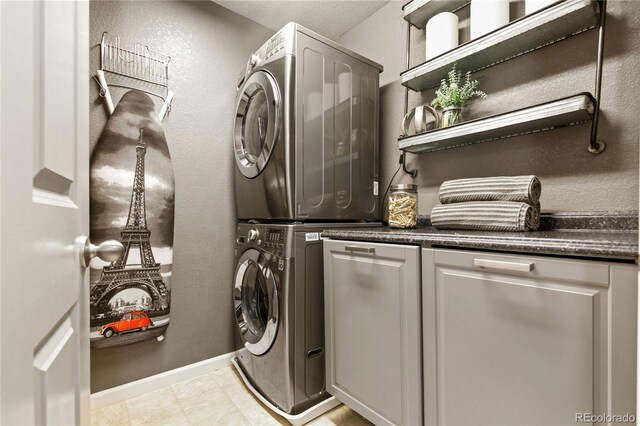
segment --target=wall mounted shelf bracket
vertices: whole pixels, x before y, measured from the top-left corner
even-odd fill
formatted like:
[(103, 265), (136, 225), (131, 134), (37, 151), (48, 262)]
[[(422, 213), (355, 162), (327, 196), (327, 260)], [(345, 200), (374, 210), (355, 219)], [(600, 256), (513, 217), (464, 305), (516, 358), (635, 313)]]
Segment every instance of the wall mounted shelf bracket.
[(598, 49), (596, 67), (595, 98), (594, 113), (591, 125), (590, 142), (588, 147), (588, 151), (593, 154), (599, 154), (605, 150), (606, 146), (605, 142), (597, 139), (597, 135), (600, 113), (600, 106), (604, 52), (606, 13), (606, 0), (599, 0), (600, 12), (600, 16), (598, 42)]
[[(406, 49), (406, 61), (405, 68), (408, 69), (410, 65), (410, 43), (411, 23), (407, 21)], [(404, 173), (409, 174), (412, 178), (416, 178), (418, 174), (418, 169), (408, 169), (406, 163), (407, 165), (406, 157), (407, 151), (402, 150), (402, 168)], [(404, 112), (405, 117), (408, 112), (409, 92), (409, 88), (405, 86)]]

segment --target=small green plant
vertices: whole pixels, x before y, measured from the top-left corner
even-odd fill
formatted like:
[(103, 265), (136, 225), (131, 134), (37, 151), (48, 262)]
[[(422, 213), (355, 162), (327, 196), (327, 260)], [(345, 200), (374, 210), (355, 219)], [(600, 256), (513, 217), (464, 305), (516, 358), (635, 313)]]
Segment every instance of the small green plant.
[(430, 104), (434, 107), (439, 107), (444, 109), (450, 107), (461, 107), (467, 102), (475, 97), (484, 98), (488, 95), (477, 89), (479, 84), (478, 80), (470, 79), (470, 72), (464, 73), (465, 81), (461, 86), (462, 76), (462, 72), (457, 70), (455, 64), (448, 74), (448, 79), (442, 79), (440, 87), (435, 91), (436, 97)]

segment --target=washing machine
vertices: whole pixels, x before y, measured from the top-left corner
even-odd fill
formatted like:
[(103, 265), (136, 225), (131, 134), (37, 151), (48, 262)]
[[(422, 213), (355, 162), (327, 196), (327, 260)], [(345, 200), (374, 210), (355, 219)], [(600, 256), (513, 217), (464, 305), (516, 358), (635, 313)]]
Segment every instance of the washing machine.
[(342, 227), (367, 227), (376, 226), (368, 223), (352, 224), (290, 224), (240, 223), (237, 228), (236, 261), (233, 294), (234, 314), (236, 326), (236, 355), (233, 364), (239, 367), (253, 389), (284, 413), (297, 414), (331, 397), (325, 390), (324, 300), (323, 265), (321, 233), (323, 229)]
[(376, 220), (380, 218), (379, 183), (379, 76), (382, 66), (351, 51), (326, 38), (295, 23), (290, 23), (272, 37), (252, 55), (239, 76), (233, 139), (235, 158), (235, 187), (237, 214), (239, 219), (306, 221), (319, 220)]

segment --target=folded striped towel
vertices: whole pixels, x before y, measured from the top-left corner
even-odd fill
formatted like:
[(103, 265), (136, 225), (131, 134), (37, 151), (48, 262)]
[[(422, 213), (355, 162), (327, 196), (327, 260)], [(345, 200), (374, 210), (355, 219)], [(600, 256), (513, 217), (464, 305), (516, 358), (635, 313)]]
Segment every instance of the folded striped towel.
[(525, 203), (502, 201), (483, 202), (475, 201), (442, 205), (434, 207), (431, 214), (431, 222), (434, 227), (441, 229), (455, 229), (497, 231), (527, 231), (536, 230), (539, 225), (539, 210)]
[(440, 202), (444, 204), (473, 201), (510, 201), (527, 203), (532, 206), (536, 206), (539, 201), (541, 193), (541, 181), (534, 175), (527, 176), (513, 176), (478, 178), (462, 179), (446, 181), (441, 185), (439, 193)]

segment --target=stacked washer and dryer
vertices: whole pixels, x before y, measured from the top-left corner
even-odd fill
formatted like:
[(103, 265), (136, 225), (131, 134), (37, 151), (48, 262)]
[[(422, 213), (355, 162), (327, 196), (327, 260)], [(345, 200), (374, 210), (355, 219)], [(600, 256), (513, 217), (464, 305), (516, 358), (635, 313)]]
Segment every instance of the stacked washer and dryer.
[(236, 163), (235, 186), (238, 223), (233, 298), (238, 350), (233, 363), (256, 396), (290, 420), (300, 419), (320, 406), (329, 407), (325, 385), (323, 269), (321, 231), (328, 228), (366, 226), (380, 224), (378, 114), (380, 65), (359, 55), (300, 25), (290, 23), (272, 37), (251, 56), (239, 79), (233, 142)]

